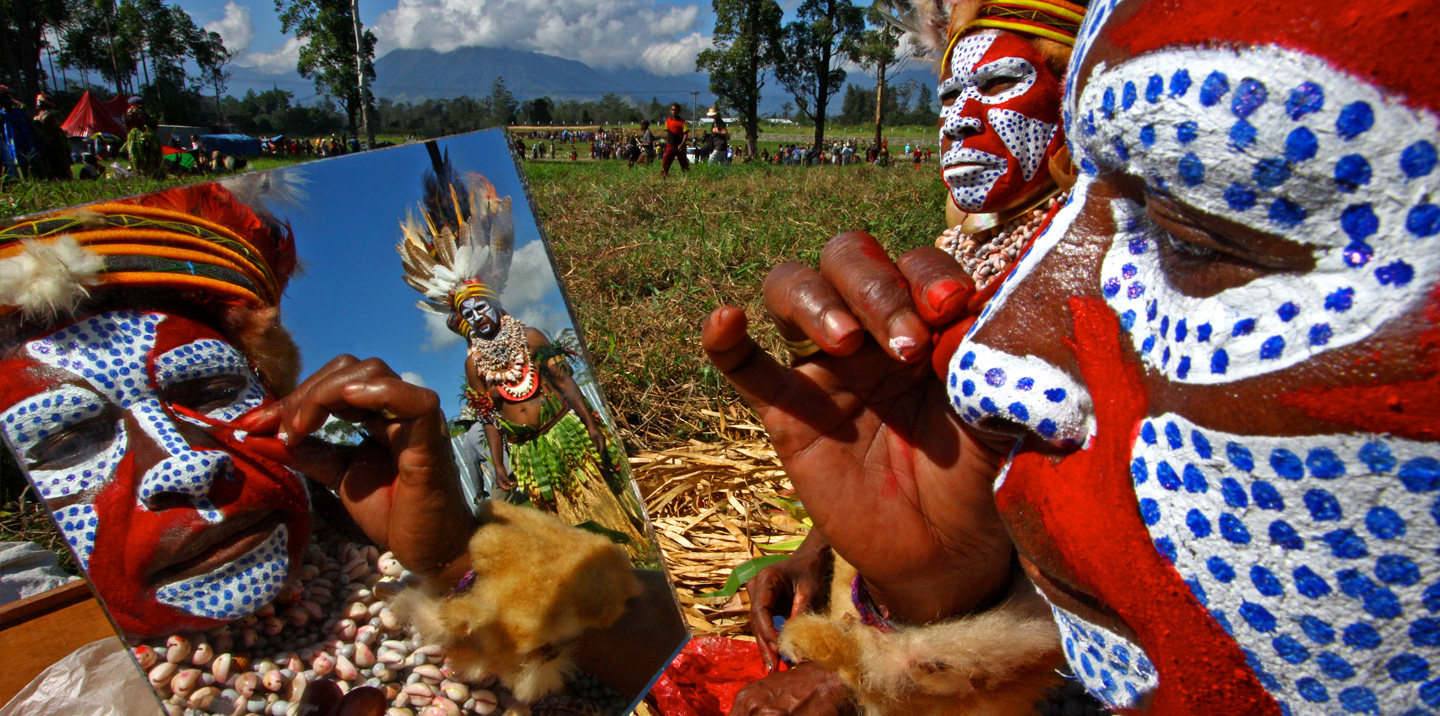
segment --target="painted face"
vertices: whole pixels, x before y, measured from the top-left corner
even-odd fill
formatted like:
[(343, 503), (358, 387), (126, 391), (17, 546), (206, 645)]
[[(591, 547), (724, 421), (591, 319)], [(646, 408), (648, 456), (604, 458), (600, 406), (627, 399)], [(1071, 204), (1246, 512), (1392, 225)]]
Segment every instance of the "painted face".
[(460, 310), (462, 317), (468, 321), (474, 334), (482, 338), (489, 339), (494, 337), (498, 331), (500, 325), (499, 310), (493, 302), (477, 298), (471, 298), (463, 301)]
[(87, 318), (19, 346), (0, 362), (0, 370), (7, 378), (0, 390), (0, 427), (115, 620), (125, 630), (139, 636), (207, 628), (254, 612), (274, 598), (309, 542), (308, 499), (300, 478), (280, 465), (247, 450), (245, 433), (228, 426), (233, 420), (270, 400), (243, 356), (212, 330), (185, 317), (117, 310)]
[(1316, 56), (1271, 44), (1209, 50), (1163, 43), (1132, 58), (1100, 30), (1114, 3), (1094, 5), (1076, 53), (1077, 85), (1066, 98), (1072, 150), (1083, 171), (1072, 200), (993, 300), (951, 364), (950, 386), (956, 408), (971, 425), (1020, 436), (1017, 450), (995, 490), (1028, 569), (1053, 603), (1071, 666), (1089, 689), (1109, 704), (1167, 714), (1419, 713), (1440, 703), (1440, 528), (1440, 451), (1436, 445), (1436, 279), (1440, 256), (1428, 243), (1440, 230), (1440, 211), (1429, 200), (1440, 130), (1435, 117)]
[(960, 39), (947, 59), (937, 94), (942, 102), (940, 138), (943, 177), (957, 206), (968, 212), (996, 212), (1018, 207), (1050, 184), (1047, 157), (1065, 142), (1059, 129), (1061, 85), (1033, 45), (1015, 34), (989, 29), (971, 33)]

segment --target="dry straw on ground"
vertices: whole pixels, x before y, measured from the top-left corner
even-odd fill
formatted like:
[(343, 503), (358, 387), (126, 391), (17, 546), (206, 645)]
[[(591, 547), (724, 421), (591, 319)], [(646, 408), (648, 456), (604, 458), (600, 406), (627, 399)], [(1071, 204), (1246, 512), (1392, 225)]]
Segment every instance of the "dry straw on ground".
[(721, 589), (732, 568), (750, 559), (774, 553), (765, 547), (803, 537), (808, 528), (787, 513), (767, 503), (767, 499), (790, 493), (792, 487), (762, 429), (750, 422), (735, 422), (740, 411), (733, 409), (725, 414), (707, 411), (733, 439), (719, 444), (698, 442), (659, 451), (646, 451), (630, 459), (687, 621), (695, 635), (748, 637), (748, 597), (743, 591), (730, 598), (701, 598), (701, 594)]

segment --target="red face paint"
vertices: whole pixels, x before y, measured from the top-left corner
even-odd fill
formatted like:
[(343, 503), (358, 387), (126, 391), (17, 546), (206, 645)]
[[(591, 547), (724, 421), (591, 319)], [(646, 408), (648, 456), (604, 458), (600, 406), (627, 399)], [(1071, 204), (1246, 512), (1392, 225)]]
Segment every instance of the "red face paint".
[(230, 421), (270, 399), (255, 380), (245, 359), (214, 330), (184, 317), (119, 311), (87, 318), (23, 345), (0, 363), (0, 373), (30, 377), (0, 386), (0, 409), (6, 434), (119, 627), (138, 636), (209, 628), (260, 608), (273, 597), (272, 583), (284, 579), (287, 564), (298, 564), (307, 546), (310, 526), (307, 494), (300, 478), (260, 451), (252, 451)]
[(1128, 468), (1140, 421), (1146, 417), (1149, 400), (1138, 365), (1127, 357), (1120, 344), (1122, 334), (1117, 317), (1102, 300), (1073, 298), (1069, 305), (1075, 318), (1073, 348), (1085, 383), (1092, 395), (1098, 428), (1095, 443), (1056, 462), (1043, 455), (1022, 451), (1013, 460), (996, 500), (1024, 556), (1055, 581), (1063, 581), (1052, 575), (1073, 575), (1077, 587), (1112, 609), (1135, 633), (1156, 668), (1159, 684), (1151, 699), (1148, 712), (1165, 716), (1204, 714), (1212, 716), (1279, 716), (1279, 707), (1248, 669), (1243, 652), (1197, 601), (1174, 568), (1157, 552), (1140, 518), (1138, 502)]
[(1061, 85), (1035, 47), (1019, 35), (986, 29), (961, 38), (951, 53), (940, 86), (942, 107), (941, 142), (943, 176), (956, 205), (968, 212), (993, 212), (1009, 209), (1051, 184), (1046, 158), (1064, 145), (1063, 131), (1059, 129)]

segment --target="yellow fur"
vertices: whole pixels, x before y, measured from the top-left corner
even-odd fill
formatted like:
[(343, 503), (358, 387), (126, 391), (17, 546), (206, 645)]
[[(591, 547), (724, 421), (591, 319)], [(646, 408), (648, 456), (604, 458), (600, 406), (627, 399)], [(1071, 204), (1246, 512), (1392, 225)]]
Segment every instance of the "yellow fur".
[(837, 560), (830, 615), (804, 615), (788, 621), (781, 635), (781, 651), (794, 660), (814, 661), (835, 672), (853, 690), (868, 716), (1001, 716), (1033, 713), (1034, 705), (1062, 681), (1056, 672), (1062, 661), (1059, 636), (1046, 603), (1023, 575), (1018, 575), (1010, 597), (1002, 604), (975, 615), (923, 627), (907, 627), (888, 633), (861, 624), (852, 609), (848, 586), (854, 570)]
[(491, 501), (482, 517), (482, 524), (468, 545), (476, 580), (468, 590), (449, 599), (425, 589), (411, 589), (398, 598), (393, 608), (415, 628), (425, 642), (442, 646), (455, 672), (474, 681), (494, 673), (522, 701), (533, 702), (562, 688), (565, 675), (574, 669), (573, 654), (575, 642), (586, 630), (611, 626), (623, 613), (626, 601), (642, 591), (623, 550), (604, 537), (568, 526), (547, 512)]

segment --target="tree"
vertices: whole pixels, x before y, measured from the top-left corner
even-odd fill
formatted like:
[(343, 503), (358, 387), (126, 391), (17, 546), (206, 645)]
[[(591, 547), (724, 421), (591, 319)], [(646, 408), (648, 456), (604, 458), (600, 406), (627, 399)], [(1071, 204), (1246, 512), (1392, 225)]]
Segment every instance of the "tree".
[(199, 70), (199, 75), (196, 82), (197, 87), (208, 87), (214, 90), (217, 114), (220, 110), (221, 97), (233, 73), (225, 67), (235, 58), (235, 54), (225, 47), (217, 32), (205, 32), (203, 37), (196, 40), (192, 45), (192, 55)]
[(831, 97), (840, 91), (847, 75), (840, 65), (849, 57), (855, 39), (864, 29), (864, 13), (849, 0), (803, 0), (797, 10), (798, 20), (786, 26), (783, 40), (784, 58), (776, 67), (777, 80), (794, 96), (800, 112), (815, 122), (814, 142), (817, 146), (823, 143), (826, 112)]
[(713, 34), (714, 47), (701, 52), (697, 58), (697, 71), (709, 71), (709, 90), (739, 112), (746, 132), (746, 152), (748, 156), (756, 156), (759, 130), (758, 106), (766, 72), (782, 57), (780, 44), (782, 11), (776, 0), (713, 0), (712, 5), (717, 18)]
[(42, 75), (40, 59), (45, 43), (44, 37), (46, 30), (57, 26), (68, 15), (64, 0), (0, 0), (0, 59), (6, 80), (26, 98), (33, 98), (39, 91)]
[(373, 103), (373, 97), (368, 91), (361, 97), (356, 68), (358, 62), (363, 76), (369, 80), (375, 77), (373, 65), (375, 37), (368, 29), (362, 32), (357, 43), (356, 31), (358, 23), (352, 14), (352, 0), (276, 0), (276, 7), (283, 31), (307, 41), (300, 51), (297, 69), (302, 76), (315, 82), (317, 92), (341, 102), (347, 116), (350, 133), (358, 137), (357, 119), (362, 103)]
[[(120, 22), (119, 9), (112, 0), (78, 0), (70, 6), (69, 16), (62, 29), (60, 59), (62, 64), (86, 71), (95, 71), (114, 85), (116, 94), (131, 94), (132, 85), (130, 81), (138, 69), (137, 53), (140, 39), (124, 32)], [(30, 0), (13, 0), (21, 7)]]
[(519, 104), (512, 93), (505, 86), (503, 77), (497, 76), (492, 85), (492, 89), (489, 98), (489, 124), (493, 126), (506, 126), (514, 123)]
[(531, 125), (547, 125), (552, 123), (553, 119), (551, 109), (554, 103), (548, 98), (543, 97), (525, 101), (521, 106), (522, 121)]
[(882, 139), (882, 127), (887, 107), (883, 97), (886, 93), (888, 76), (897, 73), (917, 55), (917, 50), (907, 43), (902, 50), (900, 36), (889, 19), (892, 12), (914, 12), (904, 0), (876, 0), (866, 13), (866, 20), (872, 27), (852, 38), (847, 52), (876, 84), (874, 103), (874, 146), (879, 146)]

